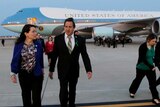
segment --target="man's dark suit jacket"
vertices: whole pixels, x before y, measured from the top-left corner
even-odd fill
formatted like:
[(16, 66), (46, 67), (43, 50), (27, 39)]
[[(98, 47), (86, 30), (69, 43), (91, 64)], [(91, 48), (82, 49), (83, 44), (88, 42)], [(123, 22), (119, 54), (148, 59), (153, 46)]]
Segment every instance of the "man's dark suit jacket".
[(156, 44), (155, 51), (155, 64), (159, 69), (160, 71), (160, 41)]
[(79, 36), (75, 35), (74, 34), (75, 40), (75, 47), (73, 49), (71, 54), (70, 54), (67, 46), (65, 42), (65, 34), (58, 35), (60, 36), (55, 37), (54, 43), (55, 43), (52, 57), (50, 67), (50, 72), (54, 72), (56, 61), (58, 57), (57, 70), (58, 68), (58, 78), (60, 79), (64, 79), (69, 77), (70, 78), (78, 78), (79, 76), (79, 55), (81, 54), (83, 61), (85, 66), (86, 72), (91, 71), (92, 71), (91, 66), (90, 60), (88, 55), (87, 52), (85, 43), (85, 39)]

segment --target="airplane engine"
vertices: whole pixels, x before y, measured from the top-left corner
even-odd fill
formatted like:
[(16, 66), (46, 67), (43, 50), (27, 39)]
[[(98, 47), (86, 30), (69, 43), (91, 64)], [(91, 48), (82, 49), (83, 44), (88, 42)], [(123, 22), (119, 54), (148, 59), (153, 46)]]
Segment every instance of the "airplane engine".
[(111, 27), (96, 27), (95, 26), (93, 35), (95, 36), (99, 36), (112, 37), (116, 35), (118, 35), (122, 34), (122, 33), (115, 30)]
[(153, 33), (157, 35), (160, 34), (160, 19), (158, 19), (153, 22), (151, 27), (153, 28), (151, 28), (152, 32)]

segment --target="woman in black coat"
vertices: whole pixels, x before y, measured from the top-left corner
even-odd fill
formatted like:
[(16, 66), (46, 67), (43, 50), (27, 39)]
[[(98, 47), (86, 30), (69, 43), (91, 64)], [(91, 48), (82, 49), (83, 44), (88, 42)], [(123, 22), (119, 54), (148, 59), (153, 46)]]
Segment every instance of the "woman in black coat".
[(139, 48), (139, 54), (138, 61), (136, 67), (136, 76), (131, 85), (129, 89), (131, 99), (132, 98), (134, 98), (135, 94), (137, 91), (141, 82), (144, 77), (145, 76), (146, 76), (149, 82), (149, 86), (152, 96), (152, 102), (156, 104), (156, 105), (160, 105), (159, 97), (158, 92), (156, 88), (156, 76), (154, 62), (153, 57), (154, 59), (155, 53), (154, 47), (156, 43), (156, 36), (153, 34), (149, 34), (147, 38), (145, 43), (141, 44)]

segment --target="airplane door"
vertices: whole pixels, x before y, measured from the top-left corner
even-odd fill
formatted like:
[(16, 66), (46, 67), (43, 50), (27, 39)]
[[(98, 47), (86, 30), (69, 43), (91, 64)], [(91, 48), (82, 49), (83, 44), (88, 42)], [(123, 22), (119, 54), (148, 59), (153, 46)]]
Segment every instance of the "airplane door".
[(35, 25), (39, 24), (37, 22), (37, 18), (35, 17), (29, 17), (31, 18), (27, 18), (27, 24), (31, 24)]

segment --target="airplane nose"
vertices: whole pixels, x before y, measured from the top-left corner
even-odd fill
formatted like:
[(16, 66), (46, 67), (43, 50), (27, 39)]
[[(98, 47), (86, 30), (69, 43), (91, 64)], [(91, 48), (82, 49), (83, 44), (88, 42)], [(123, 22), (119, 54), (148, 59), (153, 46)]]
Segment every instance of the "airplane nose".
[(2, 27), (5, 23), (4, 20), (6, 19), (4, 19), (1, 23)]
[[(13, 17), (15, 16), (11, 16), (9, 17), (8, 17), (2, 21), (1, 26), (6, 29), (11, 31), (19, 33), (20, 31), (21, 33), (21, 29), (22, 25), (21, 26), (19, 21), (15, 21), (17, 20)], [(19, 25), (17, 26), (14, 25)]]
[(9, 21), (7, 17), (6, 19), (3, 20), (1, 24), (2, 26), (9, 23), (6, 23)]
[(15, 24), (19, 24), (21, 22), (17, 21), (16, 20), (14, 16), (9, 16), (11, 17), (8, 17), (2, 21), (2, 27), (4, 25)]

